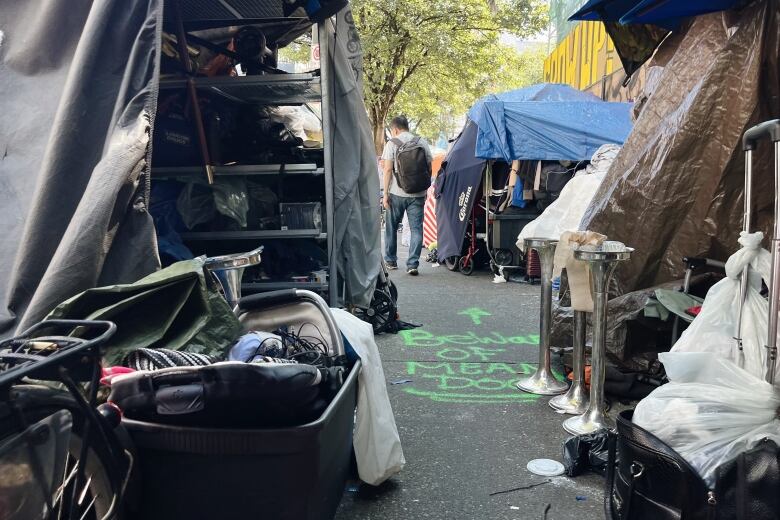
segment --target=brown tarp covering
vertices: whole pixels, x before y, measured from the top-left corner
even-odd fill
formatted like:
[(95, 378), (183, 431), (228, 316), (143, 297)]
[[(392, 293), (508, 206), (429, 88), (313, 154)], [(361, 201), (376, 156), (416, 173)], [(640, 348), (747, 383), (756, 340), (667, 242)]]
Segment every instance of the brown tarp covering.
[[(780, 24), (775, 0), (756, 2), (739, 12), (717, 13), (696, 18), (684, 35), (670, 38), (663, 43), (654, 59), (668, 61), (655, 92), (648, 101), (621, 153), (614, 162), (583, 220), (583, 228), (599, 232), (637, 248), (631, 260), (617, 270), (618, 293), (624, 293), (646, 288), (681, 277), (683, 272), (682, 256), (703, 256), (724, 260), (735, 251), (742, 224), (744, 161), (740, 144), (743, 132), (756, 123), (780, 116), (780, 82), (778, 78), (778, 43), (780, 39)], [(771, 230), (773, 190), (771, 147), (765, 144), (754, 155), (754, 199), (760, 230)], [(669, 58), (671, 46), (677, 47)]]
[[(742, 10), (696, 17), (684, 32), (668, 36), (647, 66), (664, 67), (658, 83), (646, 102), (632, 132), (583, 218), (582, 228), (598, 232), (636, 248), (632, 258), (618, 267), (610, 291), (607, 349), (611, 361), (626, 370), (650, 371), (657, 353), (670, 345), (627, 344), (629, 322), (640, 319), (653, 287), (679, 287), (684, 271), (683, 256), (697, 256), (725, 260), (738, 249), (737, 239), (742, 227), (744, 179), (744, 156), (740, 139), (745, 130), (759, 122), (780, 117), (780, 83), (778, 64), (780, 49), (780, 17), (775, 0), (754, 2)], [(772, 149), (764, 142), (754, 154), (754, 229), (771, 232), (774, 190)], [(555, 346), (571, 345), (571, 308), (555, 306), (552, 341)]]

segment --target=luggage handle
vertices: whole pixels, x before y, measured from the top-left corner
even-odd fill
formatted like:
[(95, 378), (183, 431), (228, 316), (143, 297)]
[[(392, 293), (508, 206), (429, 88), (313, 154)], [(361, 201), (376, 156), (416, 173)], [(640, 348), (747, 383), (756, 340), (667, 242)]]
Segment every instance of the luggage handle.
[(758, 142), (768, 137), (772, 142), (776, 142), (780, 141), (780, 119), (774, 119), (759, 124), (747, 130), (743, 137), (743, 150), (746, 151), (754, 150), (757, 146)]
[(345, 349), (340, 331), (331, 312), (330, 308), (322, 297), (312, 291), (295, 289), (287, 289), (278, 291), (257, 294), (245, 297), (240, 300), (238, 304), (238, 310), (246, 312), (284, 304), (306, 301), (315, 305), (322, 314), (328, 327), (329, 333), (333, 343), (333, 348), (331, 354), (339, 357), (345, 355)]
[(243, 297), (239, 302), (238, 306), (239, 310), (245, 311), (261, 309), (267, 307), (280, 305), (300, 301), (296, 289), (287, 289), (270, 292), (256, 294), (249, 296)]
[[(752, 185), (753, 169), (752, 164), (753, 152), (757, 147), (759, 141), (768, 138), (775, 144), (775, 176), (777, 177), (780, 170), (780, 160), (777, 156), (780, 150), (780, 118), (763, 122), (748, 129), (743, 136), (743, 149), (745, 153), (745, 184), (744, 191), (743, 232), (750, 233), (752, 229)], [(742, 334), (742, 325), (745, 302), (747, 298), (747, 280), (749, 275), (750, 267), (745, 265), (740, 280), (740, 289), (739, 302), (734, 330), (734, 337), (737, 365), (744, 368), (745, 358)], [(776, 311), (772, 293), (776, 292), (770, 286), (770, 337), (775, 334), (771, 317)], [(770, 364), (774, 364), (775, 348), (775, 340), (770, 338), (767, 354)], [(780, 180), (776, 179), (775, 194), (775, 220), (780, 216), (780, 211), (778, 211), (778, 190), (780, 190)], [(774, 381), (773, 369), (767, 375), (767, 380)], [(775, 224), (775, 236), (778, 228)], [(773, 240), (778, 240), (777, 235)]]

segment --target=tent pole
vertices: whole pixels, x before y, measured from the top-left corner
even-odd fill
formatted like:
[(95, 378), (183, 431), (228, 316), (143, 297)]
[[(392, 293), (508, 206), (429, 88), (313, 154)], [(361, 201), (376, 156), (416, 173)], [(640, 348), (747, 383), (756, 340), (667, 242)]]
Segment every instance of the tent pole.
[(205, 131), (196, 88), (194, 78), (197, 71), (193, 70), (192, 64), (189, 58), (188, 46), (181, 13), (181, 2), (177, 1), (173, 3), (175, 23), (177, 34), (177, 43), (180, 61), (187, 75), (187, 91), (189, 100), (192, 106), (194, 123), (198, 140), (198, 146), (206, 175), (209, 184), (213, 184), (214, 178), (213, 167), (211, 163)]

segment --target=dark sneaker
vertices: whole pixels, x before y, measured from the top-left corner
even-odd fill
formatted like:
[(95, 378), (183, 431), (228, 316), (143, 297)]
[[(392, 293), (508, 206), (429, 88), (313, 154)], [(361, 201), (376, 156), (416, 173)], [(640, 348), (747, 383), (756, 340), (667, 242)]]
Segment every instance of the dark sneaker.
[(397, 263), (393, 262), (386, 262), (386, 267), (387, 265), (388, 270), (397, 270), (398, 268)]
[(408, 268), (406, 273), (412, 276), (418, 276), (419, 273), (417, 268)]

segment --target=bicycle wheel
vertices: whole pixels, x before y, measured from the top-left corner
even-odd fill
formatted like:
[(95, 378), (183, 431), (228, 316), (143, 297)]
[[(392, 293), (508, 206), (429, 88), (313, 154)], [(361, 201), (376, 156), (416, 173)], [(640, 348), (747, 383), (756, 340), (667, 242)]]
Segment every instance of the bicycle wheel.
[(465, 275), (469, 276), (473, 273), (475, 266), (474, 258), (472, 257), (467, 259), (467, 257), (462, 257), (459, 261), (460, 272)]
[(84, 478), (76, 485), (76, 478), (79, 468), (79, 462), (84, 436), (84, 425), (83, 414), (69, 395), (43, 387), (21, 385), (12, 389), (11, 398), (15, 401), (21, 401), (21, 408), (24, 418), (24, 423), (13, 413), (0, 415), (0, 438), (6, 438), (24, 430), (24, 424), (34, 424), (52, 415), (65, 410), (71, 414), (72, 425), (64, 461), (41, 460), (41, 464), (52, 464), (63, 472), (53, 476), (55, 484), (50, 501), (51, 509), (44, 503), (37, 505), (37, 510), (45, 513), (41, 518), (100, 520), (105, 518), (120, 519), (119, 504), (114, 504), (115, 497), (120, 495), (118, 486), (111, 484), (123, 479), (111, 478), (109, 471), (109, 451), (94, 430), (90, 433), (88, 450), (83, 472)]
[(388, 279), (388, 285), (390, 294), (393, 301), (393, 302), (397, 303), (398, 299), (398, 291), (397, 287), (394, 283), (393, 281)]
[(455, 256), (444, 259), (444, 263), (445, 265), (448, 270), (453, 272), (458, 270), (459, 268), (459, 262), (460, 258), (456, 256)]

